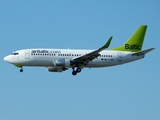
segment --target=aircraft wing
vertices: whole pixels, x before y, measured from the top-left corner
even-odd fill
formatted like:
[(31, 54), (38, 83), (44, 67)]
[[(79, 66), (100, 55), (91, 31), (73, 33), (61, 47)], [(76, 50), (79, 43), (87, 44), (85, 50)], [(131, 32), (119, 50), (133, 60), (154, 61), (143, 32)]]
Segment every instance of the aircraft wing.
[(156, 48), (151, 48), (149, 49), (148, 49), (138, 52), (132, 54), (133, 56), (136, 55), (134, 56), (143, 55), (155, 49)]
[(107, 41), (105, 45), (98, 49), (92, 52), (88, 53), (87, 54), (77, 58), (71, 60), (73, 64), (81, 64), (85, 65), (90, 61), (91, 61), (96, 58), (101, 54), (98, 53), (105, 49), (109, 47), (110, 43), (111, 43), (112, 37), (110, 37), (108, 41)]

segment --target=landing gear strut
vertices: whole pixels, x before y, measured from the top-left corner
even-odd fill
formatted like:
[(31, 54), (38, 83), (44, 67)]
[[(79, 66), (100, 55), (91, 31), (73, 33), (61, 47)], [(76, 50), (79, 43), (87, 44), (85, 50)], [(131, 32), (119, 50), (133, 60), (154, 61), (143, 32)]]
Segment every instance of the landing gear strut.
[(20, 72), (23, 72), (23, 69), (21, 67)]

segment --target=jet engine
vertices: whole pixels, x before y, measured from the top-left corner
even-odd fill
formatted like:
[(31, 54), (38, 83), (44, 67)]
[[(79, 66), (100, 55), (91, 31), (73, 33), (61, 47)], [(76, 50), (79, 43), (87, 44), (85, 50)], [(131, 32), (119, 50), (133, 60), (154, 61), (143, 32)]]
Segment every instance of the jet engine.
[(53, 61), (54, 65), (54, 66), (63, 67), (70, 67), (71, 62), (70, 59), (60, 58), (58, 59), (57, 59)]

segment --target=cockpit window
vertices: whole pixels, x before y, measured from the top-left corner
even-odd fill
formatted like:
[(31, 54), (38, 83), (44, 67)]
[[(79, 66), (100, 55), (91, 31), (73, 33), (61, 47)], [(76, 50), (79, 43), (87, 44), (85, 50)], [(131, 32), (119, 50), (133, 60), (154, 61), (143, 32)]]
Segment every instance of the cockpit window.
[(14, 52), (16, 53), (12, 53), (12, 55), (18, 55), (20, 53)]

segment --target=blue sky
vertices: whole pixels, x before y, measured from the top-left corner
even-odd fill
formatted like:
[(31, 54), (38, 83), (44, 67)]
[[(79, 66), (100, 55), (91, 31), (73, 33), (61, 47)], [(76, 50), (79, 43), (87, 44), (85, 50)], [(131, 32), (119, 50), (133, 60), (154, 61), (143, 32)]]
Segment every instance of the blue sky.
[[(160, 74), (159, 55), (160, 23), (160, 14), (159, 0), (147, 0), (143, 1), (135, 0), (130, 1), (126, 0), (118, 1), (114, 0), (110, 1), (104, 0), (83, 0), (79, 1), (67, 0), (68, 1), (60, 0), (49, 0), (45, 1), (41, 0), (37, 1), (38, 0), (0, 0), (0, 40), (1, 60), (0, 64), (1, 68), (0, 81), (0, 119), (3, 120), (55, 120), (95, 120), (99, 119), (104, 120), (136, 120), (156, 120), (160, 119)], [(62, 73), (49, 73), (46, 68), (24, 67), (24, 72), (20, 73), (18, 68), (3, 61), (3, 58), (7, 55), (16, 50), (27, 48), (67, 48), (90, 49), (96, 49), (103, 45), (111, 35), (113, 38), (110, 48), (116, 47), (122, 45), (134, 32), (142, 24), (148, 25), (148, 27), (143, 48), (144, 49), (152, 47), (156, 47), (155, 50), (146, 55), (145, 59), (128, 64), (112, 67), (96, 69), (84, 69), (81, 73), (76, 76), (71, 76), (71, 69)]]

